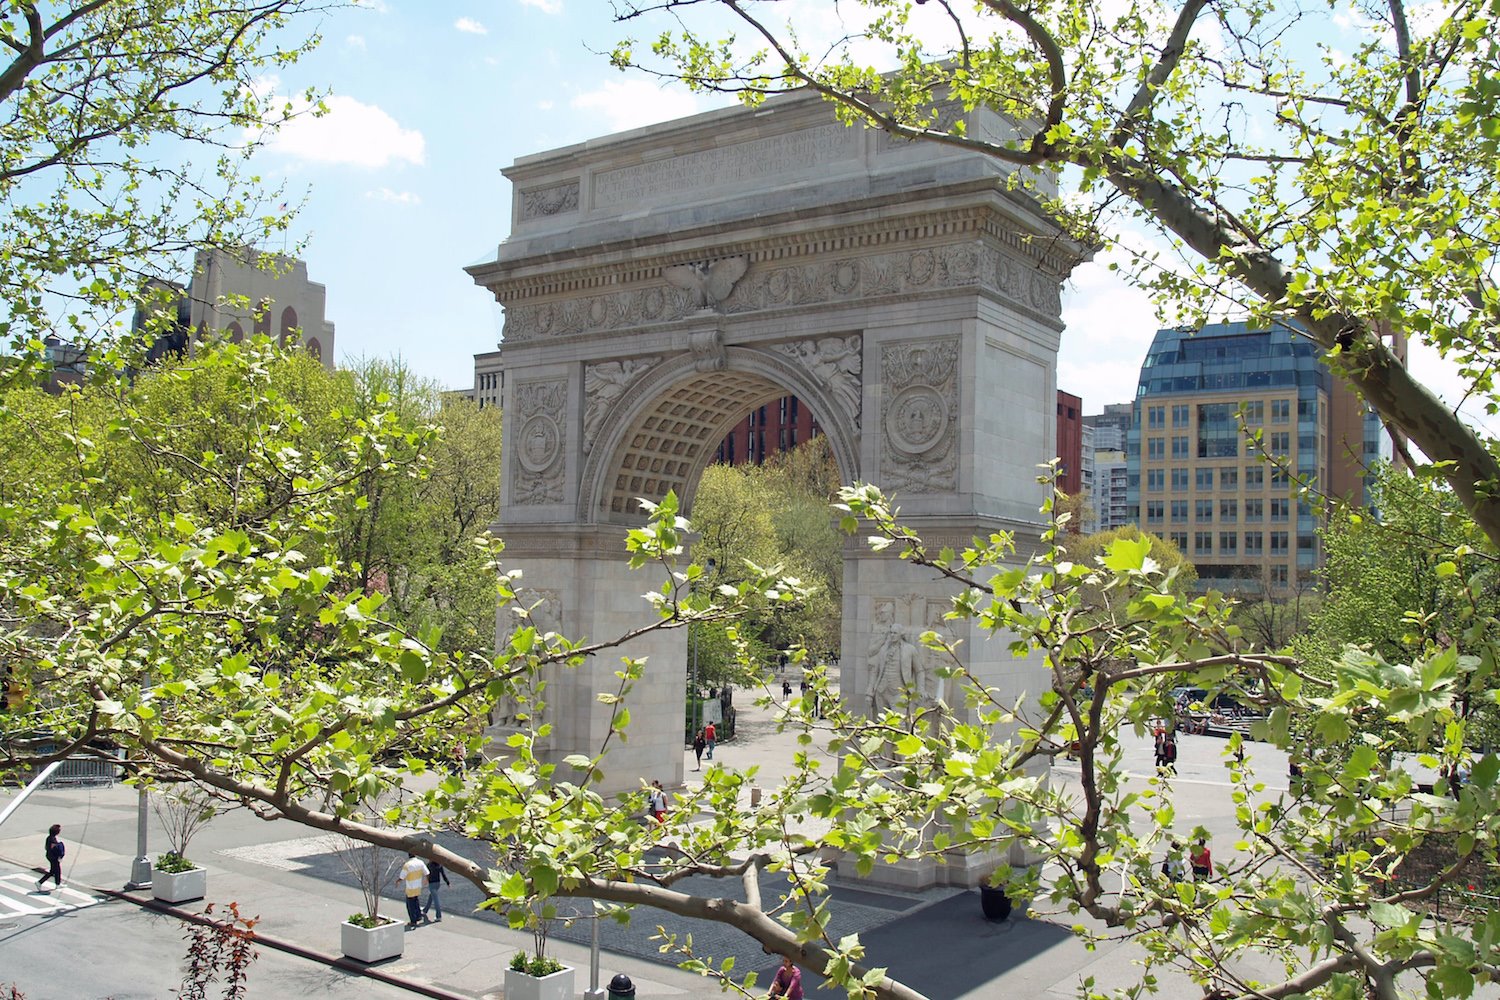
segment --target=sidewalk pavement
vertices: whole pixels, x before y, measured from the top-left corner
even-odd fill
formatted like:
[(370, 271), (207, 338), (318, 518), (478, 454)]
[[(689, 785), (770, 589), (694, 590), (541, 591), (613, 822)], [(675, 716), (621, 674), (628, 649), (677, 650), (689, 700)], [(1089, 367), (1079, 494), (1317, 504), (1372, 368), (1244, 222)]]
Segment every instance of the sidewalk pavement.
[[(370, 976), (440, 1000), (498, 1000), (510, 955), (531, 949), (531, 935), (474, 915), (452, 889), (444, 896), (447, 919), (407, 932), (404, 956), (370, 969), (338, 957), (339, 924), (362, 905), (358, 890), (329, 874), (332, 862), (309, 843), (318, 834), (290, 824), (268, 824), (240, 810), (218, 817), (195, 839), (193, 853), (210, 868), (208, 901), (236, 901), (244, 914), (261, 917), (257, 931), (266, 945), (356, 975)], [(918, 895), (868, 891), (849, 883), (836, 889), (829, 909), (860, 931), (873, 961), (937, 1000), (963, 1000), (1009, 994), (1075, 996), (1081, 975), (1116, 983), (1132, 981), (1133, 947), (1119, 943), (1088, 951), (1067, 929), (1077, 919), (1066, 915), (989, 924), (980, 917), (977, 892), (942, 888)], [(134, 855), (137, 792), (118, 785), (110, 789), (60, 789), (38, 792), (8, 821), (0, 839), (0, 859), (30, 868), (40, 863), (40, 842), (48, 824), (62, 822), (69, 849), (64, 871), (66, 880), (145, 902), (150, 892), (120, 893)], [(613, 940), (629, 946), (601, 956), (600, 986), (620, 971), (630, 976), (640, 998), (716, 995), (718, 986), (661, 961), (648, 937), (658, 920), (676, 929), (681, 922), (639, 910), (626, 931), (607, 921), (600, 929), (607, 950)], [(1178, 767), (1179, 812), (1231, 842), (1233, 811), (1219, 754), (1224, 742), (1197, 736), (1184, 742)], [(738, 768), (759, 767), (759, 785), (769, 789), (790, 771), (796, 735), (776, 732), (772, 710), (754, 707), (743, 691), (738, 738), (718, 746), (714, 764)], [(695, 950), (718, 957), (739, 950), (736, 972), (772, 970), (777, 962), (757, 954), (739, 932), (716, 926), (720, 939), (695, 932)], [(580, 992), (590, 986), (588, 932), (576, 927), (552, 936), (548, 952), (578, 970), (575, 981)], [(1271, 785), (1286, 768), (1269, 747), (1251, 746), (1249, 755)], [(385, 895), (382, 912), (400, 916), (402, 906), (394, 882)], [(1130, 750), (1140, 758), (1139, 773), (1151, 773), (1149, 739)], [(165, 908), (184, 919), (194, 919), (204, 902)], [(153, 855), (165, 841), (153, 815), (151, 838)], [(692, 770), (693, 754), (686, 750), (688, 786), (702, 780)], [(1066, 763), (1056, 770), (1057, 780), (1069, 781)], [(180, 954), (180, 940), (172, 939), (173, 956)]]

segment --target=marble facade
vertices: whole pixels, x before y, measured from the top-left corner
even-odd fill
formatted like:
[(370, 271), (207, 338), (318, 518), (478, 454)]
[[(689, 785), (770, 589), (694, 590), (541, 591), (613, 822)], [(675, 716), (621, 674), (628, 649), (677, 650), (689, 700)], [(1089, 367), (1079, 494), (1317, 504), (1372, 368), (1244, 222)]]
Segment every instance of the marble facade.
[[(555, 595), (557, 621), (568, 635), (599, 640), (643, 623), (650, 612), (640, 594), (661, 583), (625, 569), (624, 529), (643, 520), (637, 501), (676, 490), (690, 513), (697, 481), (727, 429), (753, 407), (791, 393), (814, 409), (846, 482), (870, 481), (897, 495), (903, 520), (939, 544), (965, 544), (972, 536), (1013, 530), (1023, 554), (1040, 533), (1038, 469), (1055, 451), (1055, 362), (1060, 334), (1060, 285), (1081, 255), (994, 159), (959, 148), (894, 140), (883, 133), (837, 124), (829, 105), (809, 95), (790, 95), (756, 108), (727, 109), (529, 156), (503, 171), (513, 186), (511, 232), (492, 260), (468, 270), (505, 307), (503, 511), (496, 529), (528, 585)], [(1013, 659), (1004, 642), (943, 622), (951, 587), (890, 556), (850, 544), (845, 552), (842, 695), (855, 707), (880, 703), (882, 670), (931, 671), (913, 637), (935, 627), (957, 639), (978, 675), (1004, 692), (1036, 691), (1048, 681), (1039, 662)], [(645, 680), (631, 697), (631, 739), (611, 749), (604, 787), (634, 789), (642, 778), (681, 783), (686, 636), (674, 630), (626, 646), (619, 653), (650, 657)], [(610, 715), (594, 693), (615, 687), (613, 653), (550, 681), (551, 755), (597, 752)], [(901, 874), (912, 885), (972, 880), (974, 865)], [(1004, 122), (976, 111), (970, 132), (1004, 136)]]

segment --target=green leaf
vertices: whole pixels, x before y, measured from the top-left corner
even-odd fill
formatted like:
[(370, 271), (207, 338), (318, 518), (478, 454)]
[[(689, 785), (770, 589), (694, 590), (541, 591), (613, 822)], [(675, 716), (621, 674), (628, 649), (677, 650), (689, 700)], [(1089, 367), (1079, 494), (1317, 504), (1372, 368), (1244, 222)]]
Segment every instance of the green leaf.
[(428, 672), (428, 665), (421, 655), (410, 649), (401, 651), (398, 662), (403, 678), (410, 682), (419, 683), (426, 679)]

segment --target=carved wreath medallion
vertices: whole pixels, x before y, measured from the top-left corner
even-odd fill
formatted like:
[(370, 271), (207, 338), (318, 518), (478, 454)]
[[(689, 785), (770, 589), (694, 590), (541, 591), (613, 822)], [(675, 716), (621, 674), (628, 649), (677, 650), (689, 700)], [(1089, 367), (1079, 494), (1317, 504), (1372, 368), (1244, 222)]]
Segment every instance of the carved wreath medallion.
[(517, 386), (518, 434), (514, 441), (515, 459), (512, 501), (519, 504), (562, 502), (565, 467), (562, 427), (567, 388), (565, 379), (525, 382)]
[(889, 343), (882, 346), (881, 364), (885, 399), (882, 427), (881, 469), (884, 489), (912, 493), (939, 492), (957, 488), (958, 337)]

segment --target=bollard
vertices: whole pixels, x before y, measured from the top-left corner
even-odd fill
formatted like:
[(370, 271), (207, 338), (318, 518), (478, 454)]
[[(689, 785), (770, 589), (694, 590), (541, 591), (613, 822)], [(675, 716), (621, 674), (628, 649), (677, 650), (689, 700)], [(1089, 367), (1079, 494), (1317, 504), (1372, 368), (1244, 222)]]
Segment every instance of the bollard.
[(750, 804), (751, 808), (755, 808), (760, 805), (761, 797), (761, 789), (756, 785), (752, 783), (750, 790)]
[(635, 987), (628, 975), (622, 973), (614, 976), (608, 985), (608, 1000), (634, 1000), (636, 993)]

